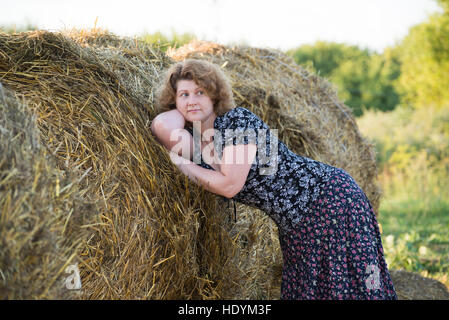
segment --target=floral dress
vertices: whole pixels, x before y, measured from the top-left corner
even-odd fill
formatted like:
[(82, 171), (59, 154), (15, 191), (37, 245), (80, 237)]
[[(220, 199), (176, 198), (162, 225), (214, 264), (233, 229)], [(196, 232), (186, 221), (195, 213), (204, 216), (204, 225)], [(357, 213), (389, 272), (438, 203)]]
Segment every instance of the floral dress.
[[(293, 153), (261, 119), (245, 108), (237, 107), (216, 118), (214, 124), (215, 133), (214, 146), (220, 158), (224, 147), (230, 145), (254, 143), (258, 147), (256, 157), (252, 164), (244, 186), (233, 199), (242, 203), (262, 210), (271, 217), (278, 227), (280, 244), (283, 255), (283, 268), (281, 290), (281, 299), (396, 299), (396, 293), (384, 257), (380, 234), (375, 214), (367, 197), (351, 176), (343, 170)], [(213, 170), (201, 157), (200, 166)], [(192, 129), (186, 128), (193, 133)]]

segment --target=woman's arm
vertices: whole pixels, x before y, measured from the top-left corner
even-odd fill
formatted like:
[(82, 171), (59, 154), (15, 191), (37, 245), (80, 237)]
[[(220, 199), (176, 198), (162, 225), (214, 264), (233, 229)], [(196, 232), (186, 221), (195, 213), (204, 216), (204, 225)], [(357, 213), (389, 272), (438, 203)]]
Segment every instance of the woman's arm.
[(220, 166), (220, 171), (209, 170), (197, 165), (191, 161), (181, 158), (175, 152), (170, 154), (172, 160), (184, 174), (196, 183), (203, 186), (207, 190), (213, 193), (224, 196), (227, 198), (232, 198), (243, 188), (250, 169), (256, 155), (257, 147), (255, 144), (228, 146), (224, 148), (222, 162)]
[(193, 137), (188, 131), (184, 129), (185, 124), (185, 120), (182, 114), (176, 109), (174, 109), (169, 111), (161, 113), (154, 118), (151, 125), (151, 129), (158, 141), (164, 145), (167, 149), (176, 153), (187, 159), (192, 159), (193, 151)]

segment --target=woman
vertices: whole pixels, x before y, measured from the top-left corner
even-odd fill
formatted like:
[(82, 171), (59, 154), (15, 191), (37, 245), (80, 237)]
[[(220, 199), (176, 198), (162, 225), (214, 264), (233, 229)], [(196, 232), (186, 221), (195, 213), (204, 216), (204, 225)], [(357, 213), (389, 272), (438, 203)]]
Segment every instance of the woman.
[[(283, 269), (281, 291), (281, 299), (396, 299), (396, 294), (384, 259), (382, 245), (376, 217), (367, 197), (348, 173), (341, 169), (295, 154), (286, 147), (260, 118), (245, 108), (235, 107), (229, 82), (218, 67), (205, 61), (190, 59), (176, 64), (169, 70), (158, 94), (158, 106), (162, 112), (152, 121), (152, 131), (162, 144), (170, 150), (171, 159), (185, 175), (211, 192), (258, 208), (266, 212), (278, 226), (280, 243), (283, 254)], [(273, 170), (263, 170), (268, 163)], [(195, 147), (199, 147), (200, 153), (195, 152)]]

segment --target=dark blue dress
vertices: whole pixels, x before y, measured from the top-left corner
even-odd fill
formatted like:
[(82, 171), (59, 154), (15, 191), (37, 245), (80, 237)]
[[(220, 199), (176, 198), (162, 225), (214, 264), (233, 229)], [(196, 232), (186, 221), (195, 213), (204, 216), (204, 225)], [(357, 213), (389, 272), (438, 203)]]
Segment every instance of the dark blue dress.
[[(242, 203), (262, 210), (270, 216), (278, 227), (280, 244), (283, 255), (283, 269), (281, 291), (281, 299), (396, 299), (396, 293), (384, 257), (380, 234), (376, 217), (367, 197), (351, 176), (343, 170), (296, 154), (287, 148), (260, 118), (245, 108), (237, 107), (216, 118), (214, 125), (215, 132), (214, 145), (220, 157), (223, 149), (226, 145), (254, 143), (259, 147), (243, 188), (233, 199)], [(201, 167), (214, 170), (201, 159)]]

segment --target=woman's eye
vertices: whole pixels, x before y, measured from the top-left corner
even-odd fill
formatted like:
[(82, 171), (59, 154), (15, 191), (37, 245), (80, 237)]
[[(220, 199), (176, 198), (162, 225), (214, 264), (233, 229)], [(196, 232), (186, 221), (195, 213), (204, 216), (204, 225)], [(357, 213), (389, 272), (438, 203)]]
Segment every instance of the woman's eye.
[(204, 93), (204, 92), (200, 90), (200, 91), (197, 92), (198, 95), (203, 95)]

